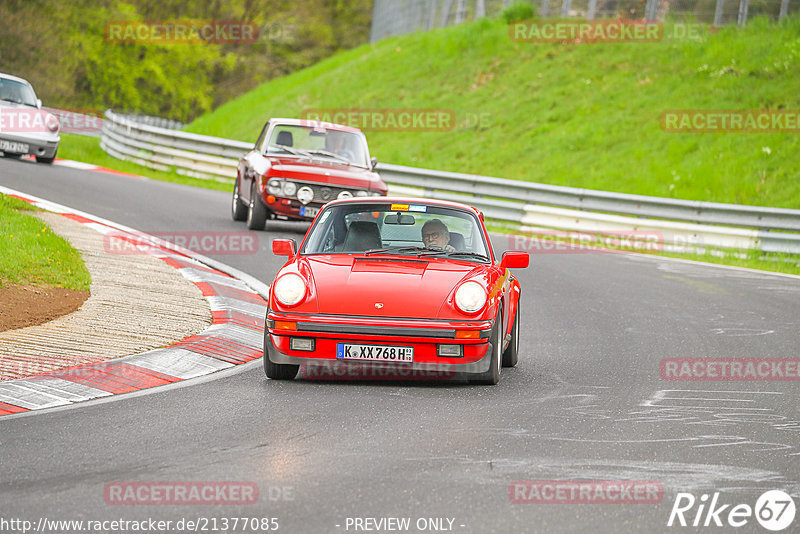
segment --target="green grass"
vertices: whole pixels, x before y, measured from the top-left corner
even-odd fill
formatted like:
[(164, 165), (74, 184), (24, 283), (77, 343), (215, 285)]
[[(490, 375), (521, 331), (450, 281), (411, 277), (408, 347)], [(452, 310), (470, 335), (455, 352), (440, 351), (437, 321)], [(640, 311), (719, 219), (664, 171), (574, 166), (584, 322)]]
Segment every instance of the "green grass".
[(84, 264), (80, 254), (64, 239), (54, 233), (39, 219), (25, 212), (35, 210), (30, 204), (15, 198), (0, 194), (0, 287), (16, 284), (66, 288), (76, 290), (88, 291), (90, 287), (90, 275)]
[(341, 53), (311, 67), (267, 83), (201, 117), (187, 127), (187, 131), (254, 142), (268, 116), (299, 116), (306, 109), (438, 108), (455, 111), (458, 126), (449, 132), (367, 132), (372, 154), (385, 162), (554, 184), (665, 197), (780, 207), (800, 208), (800, 136), (796, 133), (666, 133), (660, 127), (661, 112), (679, 109), (800, 109), (800, 16), (778, 24), (755, 18), (744, 28), (728, 26), (714, 33), (701, 32), (701, 41), (666, 40), (658, 43), (537, 44), (512, 42), (503, 21), (486, 19), (463, 25), (394, 38)]
[(103, 151), (100, 146), (100, 139), (76, 134), (61, 134), (61, 140), (58, 157), (97, 165), (118, 171), (146, 177), (158, 180), (219, 190), (232, 191), (233, 176), (229, 185), (212, 180), (205, 180), (181, 175), (175, 172), (167, 172), (155, 170), (138, 164), (114, 158)]

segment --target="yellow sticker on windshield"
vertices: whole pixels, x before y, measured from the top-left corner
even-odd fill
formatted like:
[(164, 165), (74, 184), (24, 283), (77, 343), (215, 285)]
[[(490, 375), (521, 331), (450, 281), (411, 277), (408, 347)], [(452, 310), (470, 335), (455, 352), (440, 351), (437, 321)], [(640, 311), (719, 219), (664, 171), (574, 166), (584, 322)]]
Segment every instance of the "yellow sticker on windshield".
[(407, 204), (392, 204), (390, 210), (393, 211), (409, 211), (409, 205)]

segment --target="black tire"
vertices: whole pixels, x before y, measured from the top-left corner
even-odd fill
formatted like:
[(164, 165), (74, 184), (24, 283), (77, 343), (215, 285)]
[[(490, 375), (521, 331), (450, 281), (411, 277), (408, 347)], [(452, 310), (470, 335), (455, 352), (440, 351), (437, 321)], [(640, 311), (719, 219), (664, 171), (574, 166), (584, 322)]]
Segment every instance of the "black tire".
[(519, 334), (520, 312), (519, 303), (518, 301), (517, 308), (511, 333), (511, 339), (507, 348), (503, 353), (502, 360), (502, 367), (514, 367), (518, 364), (519, 341)]
[(254, 180), (251, 188), (251, 192), (249, 206), (247, 214), (247, 228), (251, 230), (264, 230), (267, 217), (267, 210), (263, 203), (258, 192), (257, 185)]
[(269, 358), (269, 348), (271, 345), (268, 332), (265, 328), (263, 352), (263, 361), (265, 373), (269, 379), (278, 380), (293, 380), (296, 376), (299, 370), (299, 365), (275, 364)]
[(492, 353), (490, 367), (488, 371), (477, 376), (469, 381), (470, 383), (486, 385), (494, 385), (498, 383), (500, 379), (500, 370), (502, 362), (502, 311), (499, 310), (494, 324), (490, 341)]
[(57, 154), (57, 149), (56, 151), (52, 157), (48, 158), (44, 157), (36, 156), (36, 161), (39, 163), (47, 164), (51, 164), (53, 163), (55, 159)]
[(11, 153), (3, 153), (3, 155), (5, 158), (14, 159), (20, 159), (22, 155), (23, 154)]
[(239, 179), (237, 178), (235, 182), (231, 206), (232, 210), (232, 219), (235, 221), (243, 221), (247, 219), (248, 206), (241, 199), (239, 193)]

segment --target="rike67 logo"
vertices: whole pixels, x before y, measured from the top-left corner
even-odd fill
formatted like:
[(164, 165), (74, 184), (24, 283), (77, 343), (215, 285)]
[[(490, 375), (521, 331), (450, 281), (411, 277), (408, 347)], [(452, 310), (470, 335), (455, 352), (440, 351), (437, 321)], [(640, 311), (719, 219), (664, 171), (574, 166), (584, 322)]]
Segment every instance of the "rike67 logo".
[(748, 504), (721, 504), (720, 499), (720, 493), (715, 491), (709, 502), (709, 494), (702, 494), (698, 500), (693, 494), (682, 492), (677, 494), (666, 526), (719, 527), (726, 527), (738, 528), (748, 524), (754, 516), (761, 526), (770, 531), (782, 531), (793, 523), (796, 511), (796, 506), (792, 497), (781, 490), (771, 490), (762, 494), (757, 500), (753, 508)]

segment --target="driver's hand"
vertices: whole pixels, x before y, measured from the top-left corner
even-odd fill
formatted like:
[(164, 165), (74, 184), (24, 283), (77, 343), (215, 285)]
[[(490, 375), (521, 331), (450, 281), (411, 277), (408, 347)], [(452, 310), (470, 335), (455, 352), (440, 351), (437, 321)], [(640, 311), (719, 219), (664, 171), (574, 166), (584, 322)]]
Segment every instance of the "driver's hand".
[(448, 244), (444, 246), (443, 250), (446, 252), (455, 252), (455, 248), (452, 245)]

